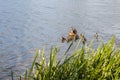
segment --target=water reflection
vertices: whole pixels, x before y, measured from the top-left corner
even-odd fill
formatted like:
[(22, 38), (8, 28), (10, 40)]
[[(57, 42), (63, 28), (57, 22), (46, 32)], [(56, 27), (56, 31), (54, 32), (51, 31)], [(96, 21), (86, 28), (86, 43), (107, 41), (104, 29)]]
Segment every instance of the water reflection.
[[(64, 35), (68, 34), (69, 30), (70, 30), (71, 26), (76, 26), (74, 27), (78, 30), (78, 34), (83, 33), (85, 34), (88, 40), (98, 31), (99, 35), (103, 37), (105, 41), (109, 39), (113, 34), (116, 34), (118, 41), (120, 38), (120, 30), (119, 25), (120, 17), (119, 12), (120, 14), (120, 2), (119, 0), (113, 1), (115, 0), (52, 0), (48, 1), (42, 0), (34, 1), (36, 0), (12, 0), (14, 1), (8, 0), (0, 0), (0, 79), (2, 79), (9, 75), (9, 69), (12, 68), (15, 70), (24, 69), (30, 65), (34, 55), (35, 51), (38, 47), (42, 49), (45, 45), (46, 47), (46, 54), (48, 57), (50, 47), (54, 45), (59, 45), (62, 49), (60, 50), (63, 50), (67, 48), (68, 44), (61, 44), (59, 38), (63, 35)], [(62, 46), (66, 46), (63, 49)]]

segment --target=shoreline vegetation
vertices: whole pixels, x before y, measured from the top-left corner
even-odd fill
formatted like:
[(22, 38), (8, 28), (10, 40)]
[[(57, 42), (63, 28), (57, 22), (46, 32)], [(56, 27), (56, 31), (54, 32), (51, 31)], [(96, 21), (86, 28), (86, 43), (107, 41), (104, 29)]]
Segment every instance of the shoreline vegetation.
[[(46, 60), (44, 49), (42, 51), (38, 49), (37, 51), (30, 69), (25, 71), (25, 73), (17, 78), (17, 80), (119, 80), (120, 78), (120, 47), (116, 47), (115, 42), (115, 36), (113, 36), (108, 42), (104, 44), (101, 40), (97, 40), (99, 41), (99, 44), (97, 48), (95, 49), (91, 47), (93, 47), (92, 44), (94, 43), (94, 39), (92, 39), (88, 45), (86, 45), (83, 38), (80, 38), (76, 47), (74, 51), (71, 55), (68, 56), (69, 51), (74, 43), (73, 39), (75, 39), (75, 36), (72, 40), (69, 44), (70, 44), (68, 48), (65, 53), (61, 56), (63, 58), (59, 60), (57, 59), (57, 55), (59, 52), (60, 48), (56, 47), (51, 48), (49, 60)], [(96, 33), (96, 39), (98, 39), (98, 35)], [(14, 75), (12, 75), (12, 80), (14, 79)], [(64, 40), (66, 40), (65, 38)]]

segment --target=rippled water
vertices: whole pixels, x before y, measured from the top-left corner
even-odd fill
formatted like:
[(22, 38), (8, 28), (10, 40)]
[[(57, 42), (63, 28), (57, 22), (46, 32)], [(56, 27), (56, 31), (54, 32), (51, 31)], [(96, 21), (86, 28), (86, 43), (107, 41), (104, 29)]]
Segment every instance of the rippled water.
[(120, 36), (120, 0), (0, 0), (0, 80), (3, 79), (9, 79), (10, 71), (12, 69), (15, 71), (19, 70), (23, 70), (29, 67), (33, 59), (33, 57), (37, 48), (41, 48), (42, 49), (45, 45), (47, 54), (45, 55), (49, 55), (49, 51), (50, 47), (54, 45), (63, 46), (67, 47), (67, 45), (63, 44), (61, 44), (59, 39), (61, 35), (66, 35), (69, 30), (71, 26), (75, 26), (75, 28), (77, 28), (79, 33), (84, 33), (87, 37), (89, 40), (95, 32), (98, 32), (100, 36), (101, 36), (105, 39), (103, 40), (108, 40), (114, 33), (117, 37), (118, 42), (119, 42)]

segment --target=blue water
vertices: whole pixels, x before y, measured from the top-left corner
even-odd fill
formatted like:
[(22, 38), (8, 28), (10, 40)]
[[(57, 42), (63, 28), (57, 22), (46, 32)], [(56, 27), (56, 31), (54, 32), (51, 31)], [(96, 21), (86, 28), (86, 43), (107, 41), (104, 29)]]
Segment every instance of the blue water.
[[(18, 70), (22, 71), (28, 68), (32, 61), (35, 53), (36, 49), (45, 47), (46, 51), (46, 55), (49, 56), (49, 50), (51, 46), (57, 45), (61, 47), (61, 46), (65, 46), (66, 49), (68, 45), (60, 43), (60, 37), (63, 36), (67, 36), (71, 26), (74, 26), (77, 30), (78, 28), (78, 33), (84, 33), (89, 40), (92, 37), (94, 33), (98, 32), (101, 37), (106, 41), (114, 34), (117, 36), (117, 41), (119, 45), (120, 35), (120, 0), (48, 0), (0, 0), (0, 80), (6, 80), (10, 79), (10, 71), (11, 69), (17, 72)], [(64, 50), (64, 48), (61, 49)]]

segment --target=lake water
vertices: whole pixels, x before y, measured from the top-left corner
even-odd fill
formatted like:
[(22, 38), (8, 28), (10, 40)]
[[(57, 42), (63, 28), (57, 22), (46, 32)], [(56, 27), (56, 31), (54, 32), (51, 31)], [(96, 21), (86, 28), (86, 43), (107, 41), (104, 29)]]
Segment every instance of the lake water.
[[(48, 56), (49, 54), (50, 47), (56, 45), (61, 46), (59, 47), (64, 46), (66, 49), (68, 45), (66, 43), (64, 44), (60, 43), (60, 37), (62, 36), (66, 36), (71, 27), (72, 26), (73, 26), (77, 29), (79, 33), (84, 33), (89, 40), (92, 37), (94, 33), (98, 32), (101, 37), (106, 41), (114, 34), (117, 36), (117, 41), (119, 45), (120, 35), (120, 0), (0, 0), (0, 80), (7, 80), (9, 79), (11, 69), (14, 71), (19, 72), (18, 70), (22, 71), (28, 68), (32, 61), (35, 54), (35, 50), (39, 48), (41, 49), (45, 47), (46, 51), (46, 55)], [(64, 51), (64, 48), (61, 49)]]

